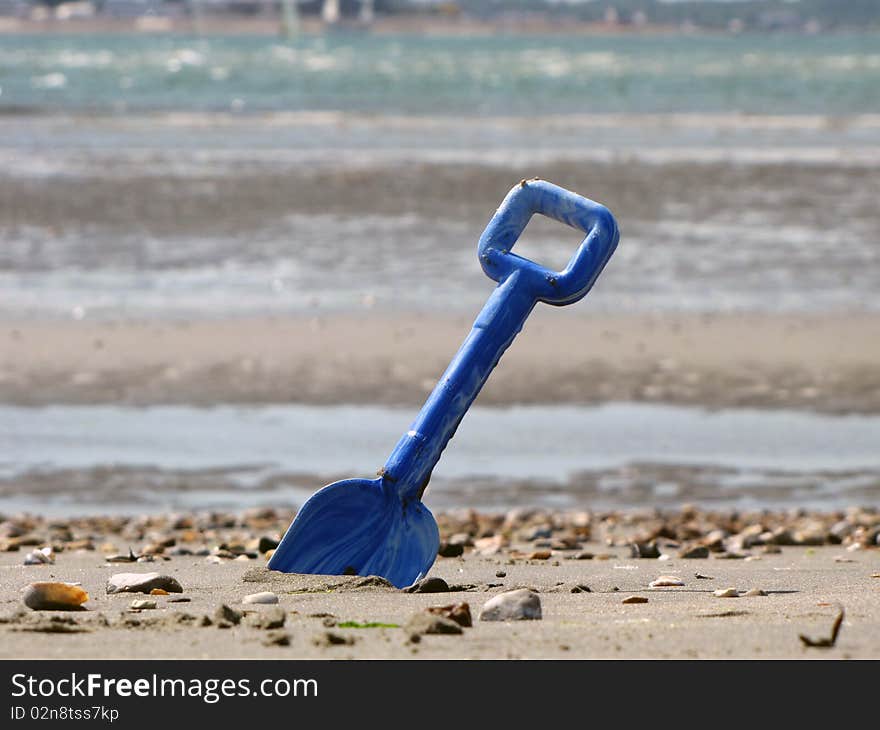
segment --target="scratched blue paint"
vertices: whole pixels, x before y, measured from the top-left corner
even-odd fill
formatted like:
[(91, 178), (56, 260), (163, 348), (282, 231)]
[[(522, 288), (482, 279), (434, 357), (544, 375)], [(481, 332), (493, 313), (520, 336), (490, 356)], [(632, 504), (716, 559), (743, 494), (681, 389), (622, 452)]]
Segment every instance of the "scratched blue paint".
[[(269, 569), (298, 573), (379, 575), (400, 588), (411, 584), (430, 570), (440, 544), (436, 521), (421, 500), (435, 464), (488, 377), (538, 302), (559, 306), (574, 303), (587, 294), (614, 251), (620, 237), (616, 223), (608, 208), (542, 180), (521, 182), (510, 191), (483, 232), (478, 245), (479, 260), (485, 273), (498, 283), (475, 322), (472, 329), (407, 433), (402, 436), (377, 479), (346, 479), (320, 489), (303, 505), (268, 564)], [(587, 234), (563, 271), (553, 272), (511, 251), (534, 213), (541, 213)]]

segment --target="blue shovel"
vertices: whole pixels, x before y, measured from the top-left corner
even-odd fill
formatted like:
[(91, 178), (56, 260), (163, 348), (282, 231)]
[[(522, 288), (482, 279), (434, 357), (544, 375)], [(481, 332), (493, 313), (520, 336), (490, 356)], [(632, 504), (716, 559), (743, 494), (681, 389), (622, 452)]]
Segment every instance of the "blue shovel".
[[(538, 302), (561, 306), (576, 302), (587, 294), (615, 250), (620, 235), (614, 218), (606, 207), (540, 179), (520, 182), (508, 194), (480, 237), (478, 252), (483, 271), (498, 284), (475, 321), (473, 328), (408, 431), (400, 440), (376, 479), (346, 479), (321, 488), (303, 505), (268, 564), (268, 568), (288, 573), (372, 575), (382, 576), (398, 587), (408, 586), (426, 574), (437, 557), (440, 536), (436, 522), (421, 500), (433, 469), (472, 402)], [(555, 273), (510, 251), (534, 213), (541, 213), (587, 234), (564, 270)]]

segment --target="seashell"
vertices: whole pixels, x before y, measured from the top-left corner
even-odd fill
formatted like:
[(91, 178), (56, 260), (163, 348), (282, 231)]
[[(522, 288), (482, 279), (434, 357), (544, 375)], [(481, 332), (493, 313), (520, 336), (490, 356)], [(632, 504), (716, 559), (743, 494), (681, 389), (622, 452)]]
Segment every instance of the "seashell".
[(277, 595), (267, 591), (258, 593), (246, 595), (242, 600), (242, 604), (278, 604), (279, 600)]
[(135, 600), (131, 602), (130, 607), (131, 609), (140, 610), (147, 610), (156, 609), (157, 605), (156, 601), (144, 600)]
[(24, 604), (34, 610), (85, 610), (81, 605), (90, 599), (88, 593), (80, 587), (60, 582), (36, 582), (29, 585), (26, 590), (23, 599)]
[(721, 589), (714, 590), (714, 594), (716, 597), (729, 598), (735, 598), (739, 597), (739, 592), (734, 588), (725, 588)]
[(742, 594), (746, 597), (754, 597), (767, 596), (767, 593), (763, 590), (759, 588), (753, 588)]
[(664, 587), (678, 587), (683, 586), (686, 584), (676, 576), (660, 576), (649, 584), (651, 588)]
[(24, 560), (24, 565), (33, 565), (54, 564), (55, 560), (54, 554), (52, 548), (49, 546), (31, 552), (27, 554)]

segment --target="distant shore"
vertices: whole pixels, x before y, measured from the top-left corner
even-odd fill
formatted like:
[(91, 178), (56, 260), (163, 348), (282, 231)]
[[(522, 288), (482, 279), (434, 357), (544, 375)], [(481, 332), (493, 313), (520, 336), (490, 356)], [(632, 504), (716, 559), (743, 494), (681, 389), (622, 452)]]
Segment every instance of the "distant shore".
[[(485, 19), (413, 14), (377, 17), (373, 23), (366, 27), (348, 19), (338, 27), (328, 29), (318, 17), (310, 16), (298, 19), (297, 32), (308, 34), (367, 32), (375, 34), (473, 35), (514, 34), (604, 35), (614, 34), (629, 35), (640, 34), (649, 35), (682, 33), (677, 26), (611, 24), (579, 21), (568, 17), (559, 19), (534, 17)], [(11, 34), (153, 33), (278, 36), (285, 34), (280, 16), (249, 17), (226, 14), (204, 14), (197, 23), (190, 17), (143, 16), (134, 18), (116, 18), (101, 16), (65, 19), (32, 19), (0, 17), (0, 34)], [(703, 34), (724, 34), (716, 29), (700, 28), (688, 32)]]

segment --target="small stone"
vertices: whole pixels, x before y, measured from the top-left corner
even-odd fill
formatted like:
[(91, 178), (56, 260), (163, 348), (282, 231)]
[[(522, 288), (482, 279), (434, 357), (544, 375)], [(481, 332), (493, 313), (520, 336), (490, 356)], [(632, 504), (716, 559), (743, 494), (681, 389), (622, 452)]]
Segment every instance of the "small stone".
[(285, 623), (286, 617), (285, 611), (279, 606), (275, 606), (264, 611), (258, 611), (253, 613), (249, 613), (247, 617), (247, 624), (252, 627), (257, 629), (268, 630), (279, 629), (283, 627)]
[(440, 545), (438, 551), (438, 556), (446, 558), (453, 558), (462, 556), (464, 552), (464, 545), (459, 543), (452, 543), (443, 541)]
[(291, 639), (290, 634), (284, 631), (276, 630), (267, 632), (264, 636), (261, 643), (265, 646), (289, 646)]
[(403, 589), (406, 593), (442, 593), (449, 592), (449, 587), (447, 583), (444, 579), (435, 577), (425, 578), (417, 582), (410, 586)]
[(127, 592), (144, 593), (149, 594), (155, 588), (160, 588), (170, 593), (182, 593), (183, 589), (177, 580), (170, 576), (155, 572), (151, 573), (122, 573), (113, 575), (108, 579), (106, 590), (108, 594)]
[(217, 555), (209, 555), (205, 557), (205, 562), (209, 564), (215, 564), (219, 565), (228, 562), (223, 558)]
[(165, 596), (169, 595), (168, 591), (162, 588), (154, 588), (150, 591), (150, 595)]
[(567, 559), (576, 560), (591, 560), (594, 558), (594, 554), (590, 552), (584, 551), (579, 551), (570, 556), (567, 556)]
[(262, 554), (275, 549), (279, 546), (279, 541), (267, 536), (261, 536), (259, 540), (257, 547), (258, 552)]
[(246, 554), (242, 553), (242, 554), (237, 555), (234, 559), (235, 562), (250, 562), (251, 558)]
[(481, 538), (474, 541), (474, 549), (476, 554), (484, 556), (494, 555), (501, 551), (505, 544), (505, 538), (501, 535), (495, 535), (490, 537)]
[(313, 638), (313, 643), (319, 646), (353, 645), (355, 642), (355, 638), (330, 631), (327, 631), (317, 635)]
[(151, 610), (157, 608), (157, 604), (155, 601), (143, 600), (135, 600), (130, 603), (130, 608), (136, 610)]
[(709, 580), (714, 580), (714, 577), (706, 575), (699, 573), (695, 573), (695, 577), (696, 579)]
[(518, 589), (511, 591), (505, 592), (493, 597), (485, 603), (480, 614), (480, 621), (533, 620), (540, 620), (542, 616), (541, 602), (539, 596), (529, 589)]
[(415, 614), (410, 618), (404, 628), (409, 635), (438, 634), (443, 634), (447, 635), (463, 633), (461, 625), (452, 619), (441, 615), (437, 615), (427, 611), (423, 611)]
[(459, 625), (466, 628), (472, 626), (472, 619), (469, 604), (465, 602), (437, 607), (430, 607), (426, 609), (427, 612), (436, 615), (453, 620)]
[(767, 596), (767, 594), (764, 590), (757, 588), (753, 588), (742, 594), (746, 597), (754, 597)]
[(678, 557), (682, 559), (701, 559), (708, 558), (710, 553), (709, 548), (703, 545), (699, 545), (688, 548), (682, 550), (678, 553)]
[(550, 558), (553, 553), (549, 550), (537, 550), (527, 555), (528, 559), (539, 560), (546, 560)]
[(649, 584), (651, 588), (664, 587), (678, 587), (683, 586), (686, 584), (676, 576), (660, 576)]
[(656, 542), (652, 541), (651, 542), (633, 543), (630, 545), (631, 557), (636, 558), (656, 559), (660, 557), (660, 552)]
[(24, 594), (23, 601), (25, 605), (33, 610), (87, 610), (81, 605), (89, 600), (89, 594), (80, 587), (60, 582), (37, 582), (29, 585)]
[[(191, 599), (188, 597), (173, 597), (168, 599), (168, 603), (186, 603), (191, 602)], [(152, 595), (152, 590), (151, 593)]]
[(275, 593), (266, 591), (247, 595), (242, 600), (242, 604), (278, 604), (279, 600), (277, 595)]
[(739, 598), (739, 592), (734, 588), (724, 588), (722, 589), (718, 589), (713, 592), (716, 597), (727, 598)]
[(630, 605), (635, 604), (644, 604), (649, 602), (649, 599), (647, 597), (639, 596), (629, 596), (622, 601), (622, 604)]
[(495, 572), (495, 577), (499, 578), (503, 578), (507, 576), (506, 572), (501, 570)]
[(239, 611), (236, 610), (225, 604), (221, 604), (215, 611), (213, 617), (219, 626), (223, 627), (224, 624), (231, 626), (238, 625), (241, 621), (243, 614)]

